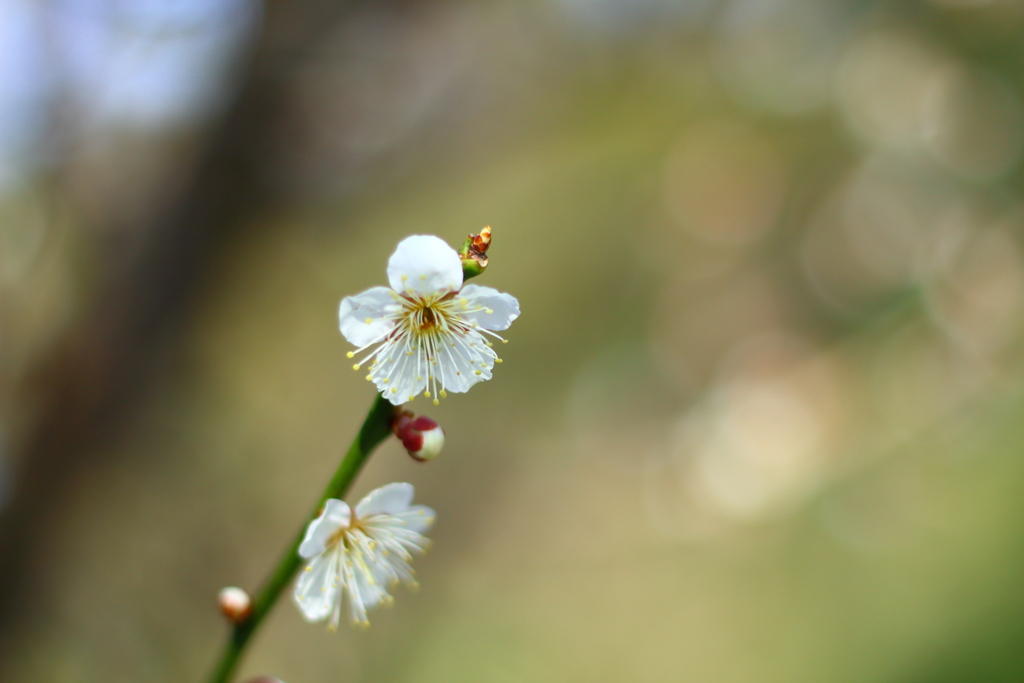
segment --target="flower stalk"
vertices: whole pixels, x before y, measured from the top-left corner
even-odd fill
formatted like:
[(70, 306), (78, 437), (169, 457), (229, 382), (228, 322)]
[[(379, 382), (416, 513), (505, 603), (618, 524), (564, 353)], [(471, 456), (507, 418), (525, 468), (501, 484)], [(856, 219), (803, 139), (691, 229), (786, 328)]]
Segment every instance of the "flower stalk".
[(303, 540), (308, 520), (316, 517), (327, 500), (331, 498), (343, 498), (372, 452), (391, 432), (396, 409), (382, 395), (378, 393), (357, 435), (313, 511), (305, 520), (288, 548), (265, 583), (255, 595), (252, 606), (252, 611), (248, 618), (234, 625), (216, 667), (209, 679), (209, 683), (227, 683), (234, 672), (250, 639), (273, 607), (285, 587), (290, 583), (303, 561), (298, 553), (298, 549)]

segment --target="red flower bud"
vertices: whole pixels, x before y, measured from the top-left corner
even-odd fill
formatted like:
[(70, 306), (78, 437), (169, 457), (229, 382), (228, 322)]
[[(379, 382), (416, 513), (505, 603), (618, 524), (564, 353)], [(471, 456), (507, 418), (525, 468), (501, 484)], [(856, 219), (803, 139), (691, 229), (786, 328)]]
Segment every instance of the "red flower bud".
[(400, 439), (410, 456), (421, 462), (429, 460), (440, 454), (444, 444), (445, 437), (443, 429), (433, 420), (425, 416), (417, 417), (408, 412), (403, 412), (396, 417), (393, 427), (395, 435)]

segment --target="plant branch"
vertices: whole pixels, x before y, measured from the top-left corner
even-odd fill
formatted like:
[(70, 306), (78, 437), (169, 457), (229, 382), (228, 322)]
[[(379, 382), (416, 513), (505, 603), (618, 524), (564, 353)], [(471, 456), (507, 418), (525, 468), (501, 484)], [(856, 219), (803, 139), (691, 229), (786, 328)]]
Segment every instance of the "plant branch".
[(209, 679), (209, 683), (227, 683), (236, 668), (249, 640), (269, 613), (283, 590), (289, 583), (303, 562), (298, 553), (298, 548), (303, 539), (308, 521), (316, 517), (329, 498), (343, 498), (373, 450), (378, 445), (390, 434), (395, 411), (393, 406), (378, 393), (357, 435), (312, 513), (302, 525), (294, 539), (265, 583), (255, 595), (251, 615), (241, 623), (235, 624), (216, 667)]

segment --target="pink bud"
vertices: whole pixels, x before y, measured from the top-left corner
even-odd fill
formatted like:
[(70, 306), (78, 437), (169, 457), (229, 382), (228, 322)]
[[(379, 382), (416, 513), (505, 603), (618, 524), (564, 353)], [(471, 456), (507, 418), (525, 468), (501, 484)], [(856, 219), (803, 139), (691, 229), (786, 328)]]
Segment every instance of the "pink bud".
[(410, 456), (419, 461), (427, 461), (439, 455), (443, 447), (445, 438), (444, 431), (436, 422), (425, 416), (415, 417), (412, 413), (404, 412), (395, 419), (394, 426), (394, 431), (396, 435), (402, 442)]
[(248, 593), (243, 589), (236, 587), (225, 587), (220, 591), (218, 600), (222, 612), (228, 619), (234, 623), (240, 623), (246, 620), (252, 614), (252, 600)]

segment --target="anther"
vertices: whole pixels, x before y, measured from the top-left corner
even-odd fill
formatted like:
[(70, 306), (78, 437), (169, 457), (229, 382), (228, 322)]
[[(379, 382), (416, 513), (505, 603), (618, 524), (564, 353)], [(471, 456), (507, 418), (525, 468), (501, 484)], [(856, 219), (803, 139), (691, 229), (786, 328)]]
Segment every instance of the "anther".
[(346, 355), (349, 359), (353, 358), (355, 354), (353, 351), (349, 351)]
[(357, 363), (352, 366), (352, 369), (357, 371), (360, 369), (360, 365)]
[(363, 321), (367, 324), (371, 324), (372, 322), (372, 318), (368, 317)]
[(503, 361), (503, 359), (499, 358), (495, 358), (495, 363), (502, 363)]

